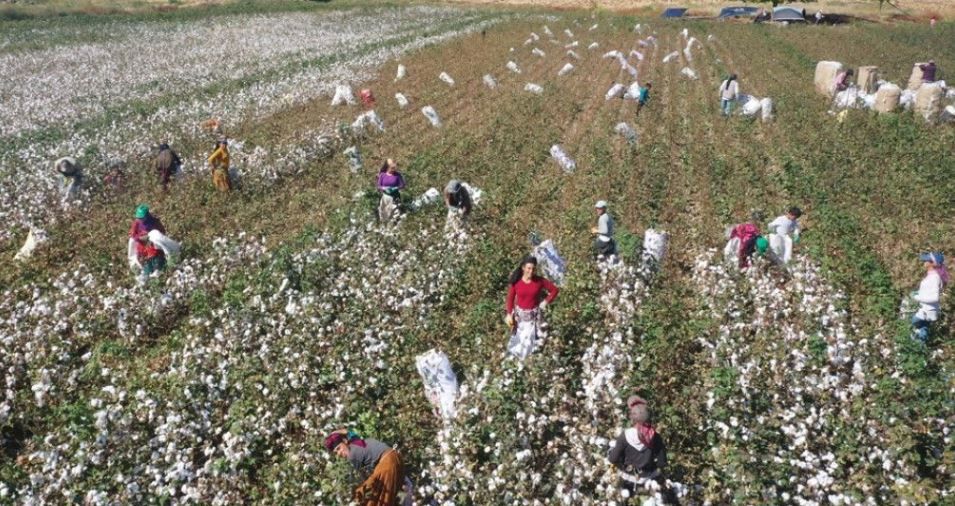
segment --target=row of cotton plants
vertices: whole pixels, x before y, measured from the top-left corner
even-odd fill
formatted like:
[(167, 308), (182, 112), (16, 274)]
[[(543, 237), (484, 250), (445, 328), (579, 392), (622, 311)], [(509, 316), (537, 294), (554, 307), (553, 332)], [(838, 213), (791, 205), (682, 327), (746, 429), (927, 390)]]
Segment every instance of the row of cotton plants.
[[(0, 219), (9, 224), (0, 234), (0, 240), (8, 240), (14, 227), (42, 227), (58, 218), (62, 211), (52, 203), (58, 200), (60, 182), (51, 168), (53, 159), (63, 156), (76, 156), (85, 169), (85, 186), (96, 189), (111, 160), (146, 161), (152, 159), (154, 146), (162, 140), (203, 138), (202, 122), (211, 118), (222, 118), (227, 124), (238, 124), (306, 103), (331, 92), (338, 83), (358, 82), (371, 78), (377, 65), (407, 52), (485, 28), (503, 19), (501, 15), (475, 13), (471, 11), (417, 7), (410, 10), (401, 9), (384, 19), (389, 22), (363, 23), (361, 16), (354, 22), (326, 25), (327, 32), (307, 32), (302, 38), (330, 39), (339, 41), (328, 47), (337, 51), (308, 59), (311, 50), (294, 49), (290, 52), (303, 55), (302, 65), (284, 65), (256, 80), (235, 79), (223, 85), (195, 89), (180, 96), (165, 95), (146, 102), (146, 113), (140, 107), (117, 106), (107, 114), (87, 116), (78, 111), (70, 127), (44, 127), (60, 135), (11, 134), (0, 138), (8, 149), (0, 149), (0, 195)], [(195, 173), (203, 171), (204, 161), (201, 155), (186, 156), (183, 173)], [(259, 166), (242, 166), (243, 175), (255, 177), (274, 165), (264, 164)], [(131, 65), (140, 61), (141, 53), (120, 51), (122, 43), (117, 41), (116, 48)], [(424, 23), (436, 30), (428, 36), (417, 36)], [(260, 151), (249, 162), (260, 162), (264, 157)], [(205, 53), (203, 46), (193, 46), (191, 51)], [(165, 79), (162, 75), (146, 72), (153, 79)], [(241, 38), (233, 37), (234, 44), (242, 46)], [(112, 50), (99, 55), (105, 59)], [(195, 30), (205, 30), (197, 22)]]
[[(893, 368), (895, 353), (892, 340), (880, 334), (868, 335), (853, 327), (845, 309), (844, 295), (826, 280), (818, 265), (800, 255), (781, 272), (760, 259), (742, 274), (713, 250), (698, 256), (693, 269), (693, 281), (702, 297), (702, 316), (715, 319), (719, 326), (699, 339), (712, 367), (707, 387), (706, 421), (701, 427), (712, 449), (709, 475), (717, 483), (734, 483), (733, 487), (712, 486), (706, 490), (705, 497), (714, 504), (726, 501), (778, 501), (803, 505), (834, 504), (881, 504), (895, 497), (908, 498), (909, 483), (919, 480), (917, 456), (894, 447), (888, 435), (892, 426), (903, 421), (877, 418), (880, 406), (869, 406), (880, 376)], [(944, 433), (946, 421), (928, 418), (916, 421)]]

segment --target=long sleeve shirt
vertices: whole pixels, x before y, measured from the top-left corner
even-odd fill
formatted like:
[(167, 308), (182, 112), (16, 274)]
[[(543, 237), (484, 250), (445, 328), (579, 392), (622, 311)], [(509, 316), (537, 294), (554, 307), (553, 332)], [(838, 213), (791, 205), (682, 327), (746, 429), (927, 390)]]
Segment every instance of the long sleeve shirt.
[(914, 298), (921, 305), (916, 315), (925, 320), (932, 321), (937, 320), (939, 314), (941, 293), (943, 288), (943, 283), (941, 277), (935, 270), (930, 270), (919, 285), (919, 289)]
[[(538, 276), (534, 276), (530, 282), (526, 282), (522, 279), (511, 285), (508, 292), (506, 302), (506, 310), (507, 314), (511, 314), (516, 306), (522, 309), (529, 310), (535, 309), (543, 299), (549, 304), (555, 299), (560, 289), (553, 283), (545, 278)], [(547, 292), (546, 298), (544, 298), (543, 292)]]
[(395, 188), (399, 190), (405, 188), (405, 182), (401, 173), (397, 172), (390, 174), (386, 171), (379, 173), (377, 184), (378, 191), (384, 191), (390, 188)]
[(136, 247), (137, 255), (141, 258), (148, 259), (165, 254), (162, 250), (151, 243), (147, 237), (150, 230), (157, 230), (165, 235), (165, 230), (160, 220), (149, 214), (146, 218), (133, 220), (128, 236), (136, 241)]
[(924, 64), (919, 66), (922, 71), (922, 81), (928, 83), (936, 81), (936, 76), (937, 66), (934, 64)]
[(364, 438), (366, 446), (362, 447), (353, 444), (349, 446), (349, 455), (348, 459), (356, 471), (360, 473), (362, 482), (371, 474), (383, 455), (393, 448), (382, 442), (374, 439)]
[(614, 231), (614, 222), (608, 213), (605, 212), (599, 216), (597, 224), (597, 235), (598, 239), (604, 242), (608, 242), (613, 239)]
[(721, 85), (720, 90), (720, 98), (723, 100), (737, 100), (739, 91), (738, 87), (738, 83), (735, 79), (731, 81), (729, 80), (724, 81)]
[(768, 230), (772, 233), (780, 235), (790, 235), (795, 238), (800, 236), (800, 228), (797, 220), (790, 219), (788, 215), (782, 215), (778, 217), (768, 225)]
[(229, 150), (223, 145), (219, 145), (215, 151), (210, 155), (207, 161), (213, 169), (220, 168), (227, 170), (229, 169), (230, 163)]
[(181, 160), (177, 154), (171, 149), (163, 149), (158, 153), (156, 160), (156, 167), (157, 171), (171, 173), (176, 171), (181, 164)]
[(643, 444), (639, 439), (637, 428), (632, 427), (625, 430), (616, 440), (615, 445), (608, 451), (608, 460), (620, 471), (646, 477), (667, 465), (666, 447), (660, 435), (656, 433), (648, 446)]

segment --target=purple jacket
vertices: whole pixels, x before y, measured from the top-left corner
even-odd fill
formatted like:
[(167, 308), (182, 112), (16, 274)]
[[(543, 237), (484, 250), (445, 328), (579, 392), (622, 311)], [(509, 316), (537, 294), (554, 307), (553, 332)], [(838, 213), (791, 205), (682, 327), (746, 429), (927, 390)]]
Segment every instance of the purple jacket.
[(377, 184), (378, 191), (384, 191), (386, 188), (395, 187), (399, 190), (405, 188), (405, 182), (402, 176), (398, 171), (393, 174), (388, 174), (387, 170), (379, 173)]
[(928, 83), (936, 81), (936, 75), (937, 67), (933, 62), (928, 64), (924, 64), (919, 66), (922, 71), (922, 81)]

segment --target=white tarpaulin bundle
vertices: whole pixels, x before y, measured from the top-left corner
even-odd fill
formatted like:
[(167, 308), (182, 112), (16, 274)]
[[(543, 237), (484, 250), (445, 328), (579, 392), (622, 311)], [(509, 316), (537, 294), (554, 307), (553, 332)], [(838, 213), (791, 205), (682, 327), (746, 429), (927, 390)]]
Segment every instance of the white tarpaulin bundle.
[(493, 76), (489, 74), (485, 74), (483, 77), (483, 82), (488, 88), (495, 89), (497, 85), (497, 83)]
[(576, 168), (576, 163), (568, 156), (560, 145), (554, 144), (550, 149), (550, 154), (557, 162), (566, 173), (572, 173)]
[(580, 58), (580, 57), (576, 52), (572, 50), (568, 50), (566, 54), (567, 54), (567, 56), (571, 57), (577, 60), (581, 59)]
[(621, 98), (625, 92), (626, 88), (623, 84), (614, 83), (612, 87), (606, 92), (605, 96), (605, 100), (610, 100), (614, 98)]
[(425, 206), (435, 203), (440, 198), (441, 194), (437, 189), (432, 187), (428, 189), (425, 193), (417, 197), (412, 201), (411, 206), (412, 210), (417, 210)]
[(385, 131), (384, 123), (376, 113), (377, 112), (373, 111), (367, 111), (358, 116), (351, 126), (354, 132), (359, 132), (363, 130), (368, 126), (372, 125), (380, 131)]
[(350, 87), (346, 85), (337, 85), (331, 104), (332, 106), (345, 105), (353, 105), (357, 103)]
[(533, 256), (538, 260), (538, 264), (544, 276), (552, 281), (558, 286), (563, 286), (564, 279), (566, 274), (566, 262), (562, 257), (553, 242), (549, 239), (544, 241), (535, 247), (532, 252)]
[(692, 80), (697, 80), (698, 78), (697, 72), (688, 67), (684, 67), (681, 71), (681, 74), (686, 77)]
[(741, 114), (748, 116), (754, 116), (761, 111), (762, 105), (759, 99), (750, 95), (739, 94), (738, 101), (741, 105)]
[(458, 381), (447, 356), (442, 352), (432, 349), (416, 357), (415, 364), (424, 384), (426, 396), (441, 417), (446, 420), (454, 418), (456, 413), (455, 403), (458, 395)]
[(408, 106), (409, 102), (405, 96), (401, 93), (396, 93), (395, 96), (396, 101), (398, 102), (399, 108), (404, 108)]
[(396, 76), (395, 81), (398, 81), (402, 79), (406, 76), (406, 69), (404, 65), (403, 64), (399, 64), (397, 68)]
[(352, 146), (343, 151), (348, 159), (350, 164), (351, 171), (355, 173), (359, 172), (362, 168), (363, 164), (360, 152), (357, 146)]
[(669, 53), (663, 58), (662, 63), (668, 63), (673, 60), (679, 56), (679, 52), (677, 51), (672, 51), (674, 52)]
[(547, 54), (538, 48), (534, 48), (532, 51), (532, 54), (534, 54), (540, 57), (545, 57), (546, 55)]
[(440, 127), (442, 123), (436, 111), (432, 106), (428, 105), (421, 109), (422, 114), (426, 116), (430, 123), (435, 127)]
[(599, 46), (600, 45), (596, 42), (592, 42), (592, 43), (588, 45), (588, 49), (591, 50), (597, 49)]
[(620, 122), (615, 126), (614, 131), (618, 134), (624, 137), (631, 146), (636, 146), (637, 142), (637, 133), (628, 123), (624, 122)]
[(539, 85), (532, 83), (526, 83), (524, 89), (526, 91), (539, 95), (543, 93), (543, 88)]
[(564, 76), (571, 72), (574, 68), (574, 67), (571, 63), (567, 63), (558, 71), (558, 76)]
[(30, 258), (37, 247), (48, 239), (46, 230), (31, 228), (23, 245), (15, 256), (14, 259), (18, 261), (24, 261)]
[(444, 82), (451, 86), (455, 85), (455, 81), (451, 78), (451, 76), (445, 72), (441, 72), (439, 75), (439, 79)]
[(642, 252), (642, 263), (644, 268), (652, 270), (656, 270), (657, 266), (663, 261), (667, 251), (669, 239), (669, 235), (663, 231), (657, 231), (653, 229), (647, 229), (644, 236)]
[(506, 65), (506, 68), (511, 71), (520, 75), (521, 71), (517, 64), (513, 61), (508, 61)]

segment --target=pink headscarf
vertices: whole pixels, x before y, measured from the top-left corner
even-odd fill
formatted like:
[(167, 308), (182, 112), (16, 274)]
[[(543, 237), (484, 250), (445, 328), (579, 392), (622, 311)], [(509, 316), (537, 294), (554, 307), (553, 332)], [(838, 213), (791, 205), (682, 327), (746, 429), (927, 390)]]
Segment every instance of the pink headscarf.
[(630, 418), (633, 425), (637, 430), (640, 442), (649, 447), (656, 433), (649, 421), (649, 413), (646, 401), (638, 396), (632, 396), (627, 399)]

